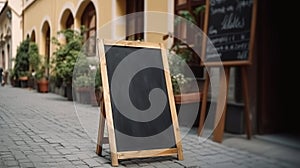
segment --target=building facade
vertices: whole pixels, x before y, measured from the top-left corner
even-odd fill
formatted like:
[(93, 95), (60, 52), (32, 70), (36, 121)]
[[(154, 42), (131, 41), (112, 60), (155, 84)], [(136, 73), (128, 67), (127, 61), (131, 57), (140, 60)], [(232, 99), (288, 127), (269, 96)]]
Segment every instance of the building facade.
[(13, 63), (12, 59), (15, 58), (16, 53), (18, 45), (19, 45), (23, 38), (22, 37), (23, 33), (22, 20), (22, 1), (4, 0), (6, 1), (2, 1), (3, 5), (3, 7), (1, 11), (0, 12), (0, 50), (1, 54), (0, 61), (0, 68), (1, 66), (4, 70), (8, 70), (13, 67)]
[[(142, 1), (116, 0), (45, 0), (35, 1), (37, 0), (23, 0), (24, 6), (23, 14), (24, 18), (23, 24), (24, 31), (23, 38), (29, 37), (33, 41), (37, 43), (39, 47), (40, 53), (42, 55), (49, 59), (51, 56), (55, 48), (51, 43), (51, 37), (56, 36), (58, 31), (68, 28), (80, 29), (83, 24), (88, 31), (84, 36), (87, 38), (96, 34), (96, 31), (102, 28), (101, 38), (116, 39), (121, 39), (125, 37), (129, 29), (129, 24), (131, 30), (141, 25), (135, 25), (141, 23), (143, 30), (150, 33), (144, 33), (143, 40), (148, 41), (163, 42), (162, 36), (170, 31), (170, 25), (166, 22), (159, 23), (160, 25), (165, 30), (162, 34), (151, 33), (151, 29), (153, 29), (153, 24), (146, 24), (154, 21), (150, 18), (146, 18), (141, 22), (132, 23), (127, 23), (126, 19), (120, 19), (120, 17), (133, 12), (153, 11), (162, 12), (172, 12), (174, 4), (171, 0), (144, 0)], [(116, 22), (113, 20), (119, 20)]]

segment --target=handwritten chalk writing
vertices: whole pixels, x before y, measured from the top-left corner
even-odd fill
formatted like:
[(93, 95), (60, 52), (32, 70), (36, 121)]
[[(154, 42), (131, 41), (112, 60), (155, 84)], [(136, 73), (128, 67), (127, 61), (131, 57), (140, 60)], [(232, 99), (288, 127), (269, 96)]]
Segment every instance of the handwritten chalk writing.
[(216, 44), (217, 43), (223, 43), (228, 42), (228, 37), (219, 37), (221, 38), (217, 38), (211, 39), (212, 43)]
[(210, 3), (211, 6), (218, 5), (216, 4), (221, 4), (227, 0), (211, 0)]
[(225, 16), (223, 21), (221, 25), (222, 25), (222, 28), (220, 29), (225, 30), (234, 29), (243, 28), (245, 25), (245, 21), (242, 17), (242, 20), (239, 16), (235, 16), (232, 12), (231, 14)]
[(216, 58), (217, 57), (218, 58), (222, 56), (219, 54), (214, 53), (216, 54), (214, 54), (210, 53), (212, 54), (207, 54), (206, 57), (207, 59)]
[(243, 40), (245, 39), (245, 35), (242, 34), (241, 37), (242, 41)]
[(252, 3), (253, 5), (253, 0), (244, 0), (240, 1), (237, 5), (236, 9), (240, 11), (241, 11), (242, 8), (247, 7), (251, 7)]
[(210, 26), (209, 29), (209, 34), (211, 35), (219, 33), (217, 31), (217, 29), (216, 29), (212, 26)]
[(226, 9), (227, 13), (228, 12), (234, 11), (234, 7), (232, 6), (228, 6)]
[(247, 58), (248, 52), (249, 51), (240, 51), (242, 52), (237, 52), (237, 59), (238, 59), (242, 60)]
[(212, 15), (220, 13), (225, 13), (225, 7), (217, 8), (213, 8), (213, 6), (210, 10), (211, 14), (214, 14)]
[(248, 43), (243, 43), (239, 44), (235, 44), (235, 45), (234, 49), (237, 50), (243, 50), (248, 48)]
[(248, 49), (248, 43), (247, 43), (243, 42), (245, 43), (233, 44), (228, 44), (224, 43), (221, 45), (216, 45), (215, 48), (219, 51), (240, 51)]

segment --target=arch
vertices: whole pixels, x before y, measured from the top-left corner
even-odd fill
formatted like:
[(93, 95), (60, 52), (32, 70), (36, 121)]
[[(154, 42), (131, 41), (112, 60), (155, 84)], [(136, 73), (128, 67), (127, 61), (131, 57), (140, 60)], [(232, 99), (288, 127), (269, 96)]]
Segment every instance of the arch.
[(35, 42), (36, 42), (36, 35), (35, 30), (32, 30), (30, 37), (30, 41)]
[[(12, 56), (11, 55), (11, 50), (10, 41), (7, 45), (7, 60), (11, 60)], [(8, 66), (7, 66), (9, 69), (12, 68), (11, 65), (11, 61), (8, 61)]]
[(59, 22), (60, 24), (58, 26), (58, 30), (66, 29), (66, 28), (70, 27), (70, 26), (70, 23), (67, 27), (66, 21), (67, 23), (69, 18), (69, 22), (70, 22), (71, 16), (72, 16), (73, 22), (72, 20), (73, 24), (71, 24), (72, 25), (74, 25), (74, 19), (75, 8), (73, 4), (74, 3), (68, 2), (66, 2), (63, 6), (60, 14), (59, 15)]
[[(81, 0), (81, 3), (78, 3), (77, 10), (76, 9), (75, 21), (76, 23), (75, 27), (78, 28), (82, 25), (83, 25), (81, 19), (83, 14), (86, 10), (89, 5), (92, 6), (93, 6), (94, 9), (93, 10), (95, 11), (95, 15), (98, 16), (98, 10), (100, 9), (96, 8), (96, 7), (98, 3), (98, 1), (96, 0)], [(99, 21), (97, 16), (95, 19), (96, 28)]]
[[(50, 25), (48, 21), (45, 21), (42, 26), (41, 29), (42, 39), (41, 44), (40, 48), (41, 47), (42, 54), (46, 57), (44, 58), (47, 64), (51, 63), (50, 62), (50, 54), (51, 40), (50, 42), (51, 36), (51, 29)], [(49, 67), (46, 71), (48, 78), (49, 76)]]
[(60, 29), (65, 29), (74, 27), (74, 18), (72, 13), (70, 9), (66, 9), (63, 13), (60, 20)]
[(97, 9), (94, 4), (94, 2), (90, 0), (85, 0), (87, 1), (82, 1), (82, 3), (80, 4), (75, 17), (76, 20), (79, 25), (84, 25), (87, 30), (85, 35), (85, 39), (88, 39), (90, 36), (95, 35), (97, 27)]
[(8, 39), (11, 37), (11, 28), (8, 26), (6, 30), (6, 33), (5, 38)]
[[(2, 50), (2, 56), (1, 65), (2, 69), (5, 69), (6, 60), (5, 59), (5, 52), (6, 51)], [(2, 82), (2, 81), (1, 80), (1, 82)]]

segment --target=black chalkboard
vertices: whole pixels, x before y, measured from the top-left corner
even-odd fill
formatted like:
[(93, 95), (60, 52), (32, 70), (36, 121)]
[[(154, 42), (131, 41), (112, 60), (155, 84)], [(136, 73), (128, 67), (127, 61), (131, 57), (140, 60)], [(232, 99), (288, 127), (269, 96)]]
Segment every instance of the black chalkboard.
[(170, 75), (167, 70), (167, 59), (161, 44), (155, 44), (143, 42), (137, 42), (123, 41), (115, 43), (103, 41), (103, 46), (100, 52), (101, 74), (103, 86), (106, 119), (107, 121), (110, 147), (112, 155), (113, 165), (117, 165), (117, 159), (178, 155), (179, 160), (183, 159), (182, 149), (178, 122), (174, 100)]
[[(159, 49), (145, 48), (137, 47), (115, 46), (105, 45), (106, 58), (109, 86), (110, 84), (110, 93), (112, 106), (112, 110), (116, 139), (117, 151), (123, 151), (140, 150), (151, 149), (168, 148), (172, 147), (175, 143), (169, 103), (168, 101), (163, 111), (157, 118), (148, 122), (141, 122), (142, 119), (137, 118), (136, 121), (125, 116), (116, 106), (116, 102), (120, 101), (131, 101), (134, 106), (138, 109), (141, 110), (140, 113), (154, 105), (149, 102), (149, 95), (151, 90), (157, 88), (161, 89), (165, 95), (168, 95), (167, 91), (162, 61), (161, 50)], [(125, 74), (134, 66), (148, 67), (146, 66), (149, 64), (157, 66), (160, 68), (146, 68), (137, 73), (132, 79), (129, 88), (120, 82), (118, 87), (111, 86), (112, 78), (119, 63), (131, 54), (135, 54), (144, 59), (136, 62), (128, 61), (122, 69)], [(160, 139), (153, 139), (150, 144), (147, 140), (150, 136), (156, 135), (164, 131), (168, 131), (164, 134), (169, 136), (165, 136)], [(119, 92), (118, 96), (113, 97), (112, 92)], [(125, 94), (129, 94), (130, 100), (127, 99)], [(132, 112), (125, 109), (120, 110), (124, 110), (128, 113)]]
[(212, 54), (211, 50), (207, 49), (205, 58), (205, 62), (212, 62), (220, 60), (224, 63), (230, 61), (242, 61), (251, 62), (249, 52), (252, 48), (250, 41), (253, 41), (253, 37), (254, 30), (253, 25), (255, 21), (255, 15), (253, 15), (254, 9), (254, 0), (207, 0), (208, 10), (206, 14), (208, 16), (206, 19), (207, 24), (206, 31), (207, 34), (212, 43), (217, 50), (219, 54)]

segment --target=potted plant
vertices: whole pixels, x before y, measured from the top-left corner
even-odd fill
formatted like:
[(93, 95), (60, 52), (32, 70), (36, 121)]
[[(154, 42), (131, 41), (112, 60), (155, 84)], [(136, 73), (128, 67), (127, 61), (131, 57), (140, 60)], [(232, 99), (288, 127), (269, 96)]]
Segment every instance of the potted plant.
[(41, 66), (41, 55), (39, 53), (38, 47), (36, 43), (32, 42), (30, 42), (29, 47), (29, 52), (28, 50), (29, 58), (30, 72), (28, 81), (29, 87), (33, 88), (34, 90), (37, 86), (37, 82), (35, 77), (33, 76), (40, 67), (38, 66)]
[(174, 53), (174, 51), (170, 51), (169, 56), (169, 61), (171, 77), (172, 86), (175, 99), (175, 103), (180, 104), (185, 102), (187, 103), (188, 102), (199, 101), (200, 92), (199, 91), (197, 85), (197, 83), (194, 78), (188, 76), (185, 69), (189, 68), (186, 62), (186, 61), (185, 57), (179, 54)]
[(20, 85), (22, 88), (27, 87), (28, 78), (29, 72), (29, 55), (28, 50), (29, 52), (29, 46), (30, 42), (29, 39), (25, 39), (27, 40), (22, 41), (18, 47), (17, 50), (16, 58), (14, 59), (15, 63), (14, 67), (15, 77), (20, 81)]
[(48, 93), (49, 89), (49, 84), (46, 74), (46, 70), (48, 66), (48, 65), (44, 58), (42, 61), (41, 59), (40, 66), (35, 68), (37, 68), (37, 69), (34, 74), (34, 76), (37, 82), (37, 91), (41, 93)]
[(90, 104), (91, 102), (91, 95), (94, 90), (92, 86), (92, 77), (87, 74), (88, 75), (83, 75), (78, 77), (74, 80), (73, 87), (75, 88), (76, 94), (78, 98), (78, 102), (82, 103), (83, 104)]
[(79, 55), (76, 63), (76, 67), (74, 68), (73, 77), (73, 89), (75, 92), (76, 97), (80, 103), (91, 104), (95, 106), (99, 105), (98, 104), (97, 100), (99, 99), (100, 89), (102, 82), (101, 84), (100, 73), (99, 68), (97, 68), (97, 60), (96, 62), (97, 57), (91, 56), (85, 56), (89, 54), (84, 51), (82, 51)]
[(54, 56), (51, 62), (54, 66), (53, 71), (55, 74), (57, 78), (62, 78), (64, 83), (66, 87), (66, 91), (68, 100), (73, 100), (72, 93), (72, 83), (73, 73), (74, 67), (83, 45), (83, 36), (82, 32), (84, 31), (83, 27), (80, 31), (69, 29), (63, 30), (58, 32), (58, 35), (63, 35), (66, 41), (62, 42), (56, 37), (52, 37), (52, 43), (56, 45), (57, 47), (53, 54)]

